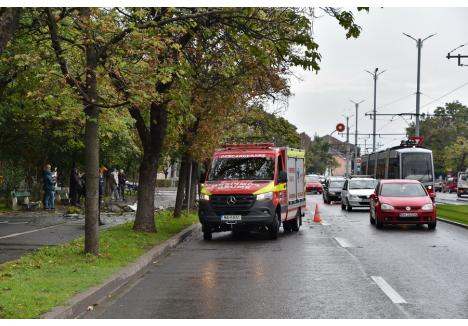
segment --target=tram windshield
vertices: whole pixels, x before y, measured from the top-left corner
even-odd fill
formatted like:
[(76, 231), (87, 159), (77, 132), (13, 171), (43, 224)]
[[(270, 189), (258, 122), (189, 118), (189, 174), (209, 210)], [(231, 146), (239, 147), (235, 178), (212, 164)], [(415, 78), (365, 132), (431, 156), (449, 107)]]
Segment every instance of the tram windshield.
[(430, 153), (402, 153), (401, 160), (402, 158), (402, 178), (407, 179), (417, 180), (421, 182), (433, 182), (432, 157)]

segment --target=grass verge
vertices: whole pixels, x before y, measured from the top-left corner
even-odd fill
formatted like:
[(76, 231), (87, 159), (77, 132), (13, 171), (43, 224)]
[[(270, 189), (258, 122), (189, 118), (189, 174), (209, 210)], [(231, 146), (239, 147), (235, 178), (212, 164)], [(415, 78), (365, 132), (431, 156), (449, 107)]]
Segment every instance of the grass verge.
[(22, 257), (18, 260), (0, 264), (0, 318), (35, 318), (56, 306), (64, 304), (69, 298), (86, 289), (99, 284), (115, 272), (134, 261), (152, 247), (166, 240), (186, 227), (197, 222), (198, 218), (196, 214), (191, 214), (174, 220), (170, 212), (162, 212), (155, 216), (158, 233), (142, 233), (133, 231), (131, 223), (115, 226), (100, 233), (100, 256), (85, 255), (83, 251), (84, 239), (83, 237), (65, 244), (51, 247), (46, 247)]
[(437, 204), (437, 216), (443, 218), (456, 222), (468, 225), (468, 205), (461, 205), (441, 204)]

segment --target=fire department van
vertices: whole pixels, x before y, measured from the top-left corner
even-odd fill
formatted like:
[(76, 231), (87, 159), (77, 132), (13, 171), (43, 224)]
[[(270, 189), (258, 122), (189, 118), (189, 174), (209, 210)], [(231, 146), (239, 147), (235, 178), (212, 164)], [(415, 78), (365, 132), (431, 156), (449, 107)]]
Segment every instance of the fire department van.
[(270, 239), (276, 239), (282, 223), (284, 231), (298, 231), (302, 223), (306, 204), (304, 180), (304, 151), (285, 147), (274, 147), (274, 144), (265, 143), (263, 144), (225, 144), (222, 149), (215, 151), (211, 164), (201, 189), (201, 194), (199, 202), (199, 216), (205, 240), (211, 240), (213, 232), (232, 231), (266, 230)]

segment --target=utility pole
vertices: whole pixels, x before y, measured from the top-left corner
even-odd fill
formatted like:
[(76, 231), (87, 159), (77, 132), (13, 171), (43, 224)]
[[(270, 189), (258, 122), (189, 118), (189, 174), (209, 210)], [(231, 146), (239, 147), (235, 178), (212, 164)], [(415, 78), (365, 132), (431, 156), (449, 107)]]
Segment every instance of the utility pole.
[(402, 34), (416, 41), (416, 45), (418, 50), (418, 54), (417, 75), (417, 82), (416, 103), (416, 119), (415, 132), (415, 136), (420, 136), (420, 128), (419, 124), (420, 112), (420, 77), (421, 55), (421, 51), (423, 44), (423, 42), (436, 34), (433, 34), (423, 39), (420, 38), (416, 39), (413, 37), (405, 33)]
[(365, 101), (366, 100), (361, 100), (360, 102), (356, 102), (352, 100), (349, 101), (355, 104), (356, 115), (355, 113), (355, 141), (354, 146), (355, 144), (354, 151), (354, 174), (356, 174), (356, 169), (355, 164), (357, 156), (357, 147), (358, 129), (358, 112), (359, 104)]
[(373, 152), (375, 152), (376, 146), (376, 98), (377, 82), (378, 76), (385, 72), (386, 70), (381, 71), (383, 72), (378, 73), (378, 68), (375, 68), (374, 72), (373, 73), (367, 70), (364, 70), (373, 76), (374, 82), (374, 99), (373, 118), (373, 144), (372, 149), (373, 147)]
[(346, 176), (349, 176), (349, 166), (350, 156), (349, 139), (349, 118), (353, 116), (347, 116), (343, 115), (346, 119)]

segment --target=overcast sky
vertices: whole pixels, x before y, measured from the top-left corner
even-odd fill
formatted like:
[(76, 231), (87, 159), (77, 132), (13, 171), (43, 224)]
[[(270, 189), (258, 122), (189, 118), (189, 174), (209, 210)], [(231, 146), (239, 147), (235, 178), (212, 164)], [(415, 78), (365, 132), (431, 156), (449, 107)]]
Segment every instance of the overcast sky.
[[(456, 59), (446, 60), (447, 53), (454, 48), (468, 42), (468, 8), (371, 8), (370, 13), (356, 12), (355, 18), (362, 28), (361, 36), (357, 39), (346, 39), (343, 29), (330, 16), (317, 19), (314, 25), (314, 33), (322, 56), (321, 69), (318, 73), (300, 70), (295, 71), (303, 80), (292, 79), (291, 83), (294, 96), (290, 98), (287, 110), (283, 115), (300, 130), (312, 136), (316, 133), (322, 136), (331, 132), (337, 123), (346, 121), (342, 115), (355, 115), (354, 105), (349, 100), (366, 100), (359, 107), (358, 123), (359, 133), (372, 133), (372, 120), (364, 116), (364, 112), (371, 112), (373, 108), (373, 78), (364, 69), (371, 71), (378, 67), (380, 71), (387, 69), (378, 79), (377, 94), (377, 112), (385, 113), (415, 112), (416, 90), (417, 55), (416, 42), (401, 34), (404, 32), (416, 38), (423, 38), (437, 32), (437, 35), (427, 40), (422, 49), (421, 82), (421, 112), (432, 112), (436, 107), (455, 100), (468, 105), (468, 85), (430, 105), (424, 105), (468, 82), (468, 67), (458, 67)], [(407, 123), (398, 116), (390, 123), (391, 117), (382, 116), (377, 118), (377, 133), (404, 133)], [(403, 136), (377, 136), (377, 143), (382, 143), (384, 147), (397, 145)], [(372, 145), (372, 137), (360, 136), (358, 142), (363, 144), (366, 137), (368, 146)], [(350, 121), (350, 132), (354, 133), (355, 125), (354, 116)], [(468, 44), (459, 52), (468, 55)], [(385, 105), (405, 96), (407, 97), (391, 105)], [(354, 135), (350, 139), (354, 144)], [(468, 65), (468, 59), (464, 62)]]

